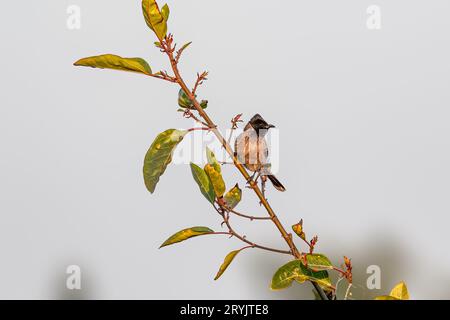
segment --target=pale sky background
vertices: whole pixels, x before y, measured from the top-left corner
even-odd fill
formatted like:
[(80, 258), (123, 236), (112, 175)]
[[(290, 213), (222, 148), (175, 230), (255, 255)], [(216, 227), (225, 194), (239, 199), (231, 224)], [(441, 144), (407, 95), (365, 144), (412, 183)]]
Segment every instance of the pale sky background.
[[(308, 235), (319, 234), (318, 251), (327, 254), (336, 264), (344, 254), (354, 259), (356, 296), (368, 298), (386, 292), (401, 279), (406, 281), (413, 299), (450, 298), (449, 214), (450, 168), (450, 91), (449, 0), (417, 1), (347, 1), (246, 1), (168, 0), (172, 12), (169, 24), (179, 43), (193, 41), (180, 66), (190, 84), (197, 71), (210, 70), (209, 80), (199, 93), (210, 101), (208, 112), (222, 128), (228, 128), (231, 117), (242, 112), (246, 120), (258, 112), (278, 127), (281, 141), (279, 177), (289, 191), (280, 194), (269, 188), (269, 199), (287, 228), (303, 217)], [(169, 66), (153, 44), (154, 38), (141, 16), (140, 1), (83, 0), (63, 1), (5, 1), (0, 27), (2, 41), (0, 131), (1, 152), (0, 163), (0, 298), (193, 299), (251, 299), (312, 298), (311, 285), (296, 285), (284, 292), (271, 292), (268, 287), (272, 274), (289, 258), (255, 250), (242, 252), (219, 281), (212, 281), (226, 253), (241, 247), (240, 242), (222, 237), (199, 238), (162, 250), (156, 249), (170, 234), (189, 226), (204, 225), (220, 231), (220, 222), (196, 187), (187, 164), (170, 166), (153, 196), (146, 191), (141, 174), (143, 157), (157, 133), (173, 127), (180, 128), (191, 125), (176, 112), (177, 89), (174, 85), (135, 74), (72, 67), (72, 62), (84, 56), (107, 53), (146, 58), (155, 70)], [(236, 229), (267, 246), (285, 247), (274, 226), (266, 222), (236, 223)], [(65, 287), (67, 265), (80, 265), (82, 272), (82, 291), (68, 291)], [(380, 265), (382, 272), (382, 291), (365, 289), (367, 266)], [(381, 8), (381, 30), (368, 30), (366, 8), (375, 4)], [(81, 7), (81, 30), (69, 30), (66, 25), (68, 5)], [(246, 191), (240, 210), (251, 209), (255, 215), (264, 214), (254, 195)], [(228, 186), (242, 180), (231, 167), (224, 169)]]

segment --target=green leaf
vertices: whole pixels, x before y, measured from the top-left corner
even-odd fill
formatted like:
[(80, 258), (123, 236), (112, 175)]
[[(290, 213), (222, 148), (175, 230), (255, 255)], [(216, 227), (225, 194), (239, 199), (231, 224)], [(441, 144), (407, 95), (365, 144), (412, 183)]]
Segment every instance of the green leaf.
[(154, 31), (160, 41), (166, 36), (167, 32), (167, 21), (169, 17), (169, 9), (167, 5), (163, 6), (163, 10), (160, 10), (155, 0), (142, 0), (142, 7), (145, 20), (149, 28)]
[(192, 44), (192, 40), (191, 42), (189, 42), (183, 45), (179, 50), (179, 52), (182, 52), (183, 51)]
[(188, 228), (180, 231), (176, 233), (167, 239), (160, 247), (160, 248), (180, 242), (184, 241), (193, 237), (196, 237), (202, 235), (213, 233), (214, 231), (206, 227), (191, 227), (193, 228)]
[(81, 59), (74, 63), (75, 66), (84, 66), (88, 67), (106, 69), (110, 69), (134, 72), (142, 73), (147, 75), (151, 75), (152, 71), (150, 67), (147, 62), (143, 59), (139, 58), (123, 58), (119, 56), (110, 54), (104, 54), (106, 55), (93, 56)]
[(208, 163), (204, 168), (204, 170), (208, 176), (211, 182), (216, 196), (219, 198), (223, 197), (224, 194), (226, 189), (224, 180), (220, 172), (217, 171), (212, 165)]
[(272, 290), (279, 290), (287, 288), (291, 285), (293, 281), (297, 281), (298, 283), (302, 283), (309, 280), (315, 282), (324, 287), (331, 287), (331, 281), (328, 275), (328, 271), (320, 271), (316, 272), (309, 269), (302, 264), (300, 260), (294, 260), (279, 268), (272, 278), (271, 287)]
[(234, 209), (241, 200), (242, 196), (242, 190), (240, 189), (238, 184), (236, 184), (232, 189), (225, 194), (224, 199), (226, 206), (230, 209)]
[[(194, 109), (194, 106), (192, 101), (185, 92), (181, 89), (179, 90), (178, 99), (178, 104), (181, 108), (188, 109)], [(200, 105), (203, 108), (201, 109), (206, 109), (208, 105), (208, 100), (201, 100)], [(194, 96), (197, 97), (197, 95)]]
[(208, 100), (201, 100), (200, 105), (202, 109), (206, 109), (208, 106)]
[(210, 203), (214, 204), (215, 197), (215, 193), (211, 182), (204, 170), (198, 166), (192, 163), (190, 165), (192, 174), (199, 187), (201, 192)]
[(181, 108), (187, 108), (192, 109), (193, 107), (193, 103), (184, 91), (185, 90), (181, 89), (179, 90), (178, 99), (178, 103)]
[(174, 129), (169, 129), (158, 135), (148, 150), (144, 160), (143, 172), (145, 184), (148, 190), (153, 193), (161, 175), (165, 172), (167, 165), (171, 163), (173, 151), (176, 147), (183, 139), (187, 132), (188, 131), (181, 131)]
[(315, 271), (325, 270), (329, 270), (333, 269), (333, 266), (329, 259), (324, 255), (322, 254), (308, 254), (307, 256), (306, 254), (307, 264), (308, 268), (309, 268)]
[(232, 262), (236, 256), (241, 250), (231, 251), (225, 258), (224, 261), (220, 267), (219, 270), (214, 279), (215, 280), (219, 279), (226, 270), (228, 267)]
[(207, 147), (206, 148), (206, 154), (208, 163), (214, 167), (214, 169), (220, 173), (221, 173), (221, 166), (219, 162), (217, 160), (214, 153)]

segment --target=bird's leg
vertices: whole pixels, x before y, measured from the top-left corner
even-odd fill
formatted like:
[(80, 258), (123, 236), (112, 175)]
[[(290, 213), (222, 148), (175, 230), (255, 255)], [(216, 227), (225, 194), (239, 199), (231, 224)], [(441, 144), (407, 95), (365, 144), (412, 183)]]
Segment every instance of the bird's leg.
[(253, 186), (252, 186), (254, 183), (253, 179), (258, 171), (256, 171), (248, 178), (247, 183), (249, 185), (245, 187), (249, 188), (253, 188)]
[(257, 173), (258, 173), (254, 181), (255, 181), (255, 185), (258, 181), (258, 180), (261, 176), (261, 170), (258, 170)]
[[(264, 199), (268, 200), (267, 199), (265, 196), (265, 190), (266, 186), (267, 176), (263, 175), (261, 177), (261, 191), (264, 198)], [(262, 201), (260, 201), (260, 205), (262, 205)]]

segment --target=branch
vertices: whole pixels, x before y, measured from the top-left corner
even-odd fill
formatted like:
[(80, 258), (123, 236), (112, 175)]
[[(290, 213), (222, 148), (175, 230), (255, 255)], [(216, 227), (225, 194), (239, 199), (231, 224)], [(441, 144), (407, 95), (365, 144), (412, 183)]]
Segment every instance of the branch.
[(229, 217), (228, 212), (224, 211), (222, 211), (216, 207), (214, 206), (216, 210), (222, 217), (224, 221), (223, 222), (227, 227), (231, 235), (248, 244), (253, 248), (257, 248), (268, 251), (279, 253), (291, 255), (291, 252), (289, 251), (277, 249), (272, 248), (260, 245), (257, 244), (249, 240), (247, 240), (246, 236), (243, 236), (237, 233), (232, 227), (229, 221)]
[[(294, 243), (292, 238), (292, 234), (288, 233), (281, 223), (277, 216), (255, 181), (252, 180), (249, 174), (242, 164), (237, 159), (230, 145), (221, 134), (212, 120), (202, 107), (196, 98), (194, 93), (189, 90), (181, 75), (177, 65), (178, 62), (173, 55), (174, 49), (172, 48), (173, 36), (169, 33), (161, 43), (162, 50), (166, 53), (170, 61), (171, 66), (178, 84), (192, 102), (194, 107), (200, 116), (208, 126), (222, 145), (232, 160), (235, 166), (247, 182), (248, 180), (251, 187), (259, 199), (261, 204), (264, 206), (269, 216), (277, 228), (289, 247), (290, 251), (286, 251), (297, 259), (301, 259), (301, 254)], [(321, 287), (314, 282), (312, 282), (322, 299), (327, 300), (328, 299)], [(244, 237), (238, 238), (250, 244)], [(279, 250), (275, 252), (287, 253)]]
[(282, 225), (275, 213), (257, 185), (252, 179), (241, 163), (237, 160), (231, 147), (219, 131), (214, 123), (205, 111), (203, 110), (195, 96), (188, 88), (181, 76), (175, 59), (173, 55), (173, 51), (170, 46), (173, 41), (172, 35), (169, 34), (161, 45), (164, 47), (164, 51), (168, 56), (174, 73), (178, 83), (183, 90), (193, 103), (194, 107), (210, 128), (231, 158), (236, 167), (240, 172), (246, 181), (250, 181), (250, 186), (254, 191), (276, 226), (287, 243), (292, 253), (296, 258), (300, 258), (301, 256), (292, 239), (292, 235), (288, 233)]

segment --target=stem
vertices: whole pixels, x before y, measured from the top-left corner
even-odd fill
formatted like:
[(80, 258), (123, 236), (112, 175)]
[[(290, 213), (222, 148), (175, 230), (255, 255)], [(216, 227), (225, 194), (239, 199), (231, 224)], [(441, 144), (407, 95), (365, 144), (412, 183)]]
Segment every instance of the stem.
[(197, 128), (192, 128), (187, 130), (188, 132), (199, 131), (210, 131), (210, 128), (208, 127), (195, 127)]
[[(192, 102), (194, 107), (200, 116), (205, 122), (214, 134), (233, 161), (235, 166), (252, 188), (280, 233), (283, 238), (286, 242), (290, 249), (289, 253), (299, 260), (301, 258), (301, 254), (294, 243), (292, 238), (292, 234), (288, 233), (278, 218), (274, 211), (258, 186), (241, 163), (237, 159), (230, 145), (218, 130), (216, 125), (200, 105), (195, 96), (189, 89), (182, 77), (178, 68), (178, 61), (175, 59), (173, 54), (174, 50), (172, 47), (173, 37), (169, 34), (161, 43), (163, 50), (168, 56), (173, 71), (178, 84)], [(323, 300), (328, 300), (328, 299), (321, 287), (314, 282), (312, 282), (314, 286)], [(248, 242), (245, 238), (237, 238), (252, 245), (253, 243)], [(285, 252), (278, 250), (270, 250), (275, 252), (285, 253)], [(230, 229), (229, 223), (226, 219), (225, 222)]]
[(226, 225), (228, 229), (230, 234), (242, 241), (248, 244), (252, 247), (274, 252), (279, 253), (291, 255), (291, 251), (276, 249), (260, 245), (257, 244), (247, 239), (246, 237), (239, 234), (233, 229), (229, 221), (229, 217), (227, 212), (222, 212), (216, 207), (214, 207), (219, 214), (223, 217), (225, 225)]
[(344, 300), (347, 300), (350, 293), (350, 290), (352, 286), (352, 283), (349, 283), (348, 287), (345, 294)]
[(247, 215), (240, 213), (234, 210), (230, 210), (228, 211), (236, 215), (241, 217), (246, 218), (252, 221), (255, 220), (271, 220), (271, 218), (269, 217), (259, 217)]
[(169, 76), (166, 72), (160, 71), (159, 73), (153, 74), (148, 74), (148, 76), (163, 80), (168, 81), (174, 83), (178, 82), (177, 81), (175, 77)]
[(304, 238), (301, 238), (305, 244), (306, 243), (308, 246), (311, 254), (311, 249), (313, 248), (310, 242)]
[(312, 284), (318, 293), (321, 299), (324, 300), (329, 300), (329, 299), (321, 287), (315, 282), (311, 281)]
[(343, 270), (338, 268), (334, 266), (333, 265), (333, 270), (339, 273), (345, 278), (347, 278), (347, 272), (343, 271)]
[(197, 73), (197, 78), (196, 82), (192, 91), (192, 95), (196, 96), (196, 92), (198, 88), (203, 82), (204, 80), (208, 80), (207, 79), (208, 72), (206, 71), (201, 74)]
[(238, 122), (242, 122), (242, 120), (240, 120), (240, 118), (242, 115), (242, 113), (237, 115), (231, 120), (232, 126), (230, 132), (229, 137), (227, 141), (228, 144), (231, 144), (231, 140), (233, 135), (234, 130), (237, 129), (238, 126), (237, 125)]
[(187, 109), (183, 112), (183, 116), (186, 118), (191, 118), (196, 122), (206, 127), (209, 125), (203, 122), (197, 117), (193, 114), (191, 110)]
[(207, 114), (201, 107), (199, 103), (187, 86), (181, 76), (171, 50), (166, 48), (166, 53), (168, 54), (172, 67), (174, 73), (178, 83), (183, 91), (185, 92), (193, 103), (194, 107), (217, 138), (233, 161), (236, 167), (247, 181), (250, 181), (250, 185), (265, 208), (274, 223), (287, 243), (293, 255), (297, 258), (301, 257), (300, 253), (296, 247), (292, 240), (292, 235), (288, 234), (271, 207), (267, 200), (263, 195), (260, 189), (254, 181), (250, 179), (250, 176), (242, 164), (240, 164), (234, 154), (230, 145), (221, 134), (214, 123)]
[(203, 235), (233, 235), (229, 232), (212, 232), (210, 233), (206, 233)]
[(229, 207), (222, 206), (225, 210), (234, 214), (241, 217), (251, 220), (251, 221), (256, 220), (271, 220), (271, 218), (269, 217), (260, 217), (243, 214), (233, 209), (227, 208)]

